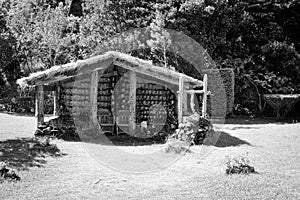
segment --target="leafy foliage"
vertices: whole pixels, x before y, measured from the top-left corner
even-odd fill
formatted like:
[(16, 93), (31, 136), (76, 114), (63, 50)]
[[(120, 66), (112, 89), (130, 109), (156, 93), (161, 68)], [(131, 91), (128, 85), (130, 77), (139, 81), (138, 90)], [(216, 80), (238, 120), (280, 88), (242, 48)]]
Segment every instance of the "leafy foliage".
[(21, 179), (17, 173), (15, 172), (16, 171), (10, 168), (6, 166), (8, 165), (4, 162), (0, 162), (0, 183), (4, 182), (4, 180), (14, 181), (12, 182), (20, 181)]
[(142, 58), (153, 60), (155, 64), (175, 67), (178, 71), (190, 72), (193, 67), (177, 55), (168, 51), (168, 46), (173, 42), (163, 29), (169, 29), (179, 31), (194, 39), (204, 47), (216, 63), (218, 68), (232, 68), (235, 72), (235, 105), (242, 110), (249, 110), (248, 114), (260, 114), (263, 103), (262, 95), (266, 93), (300, 93), (299, 73), (300, 59), (299, 50), (300, 46), (298, 37), (299, 33), (299, 14), (300, 7), (297, 1), (290, 0), (271, 2), (266, 1), (220, 0), (195, 0), (187, 1), (167, 0), (134, 1), (120, 0), (113, 1), (99, 0), (87, 0), (76, 3), (80, 12), (74, 16), (76, 9), (73, 3), (70, 12), (70, 1), (26, 0), (15, 1), (9, 0), (1, 0), (0, 17), (0, 39), (1, 43), (0, 76), (0, 87), (11, 85), (20, 76), (27, 75), (31, 72), (89, 57), (107, 38), (134, 28), (148, 27), (151, 38), (148, 42), (148, 48), (135, 50), (131, 53)]
[(207, 132), (211, 130), (212, 126), (210, 122), (206, 119), (201, 117), (198, 113), (195, 113), (190, 116), (187, 119), (185, 123), (179, 124), (178, 130), (177, 128), (174, 133), (167, 138), (167, 141), (177, 140), (178, 141), (183, 142), (188, 145), (194, 145), (203, 144), (203, 142), (206, 136)]
[[(164, 31), (165, 25), (165, 18), (159, 10), (156, 10), (155, 18), (151, 24), (150, 25), (150, 31), (151, 39), (147, 41), (148, 44), (151, 48), (151, 53), (153, 57), (154, 57), (162, 63), (163, 63), (165, 68), (167, 68), (168, 67), (167, 50), (171, 43), (171, 38), (169, 33), (165, 30)], [(160, 54), (158, 53), (162, 53), (162, 58), (156, 55)]]
[[(72, 54), (72, 34), (68, 32), (69, 21), (67, 17), (67, 8), (61, 4), (54, 8), (42, 6), (38, 6), (37, 1), (35, 0), (21, 2), (20, 3), (12, 4), (9, 12), (8, 21), (10, 28), (18, 41), (19, 52), (24, 59), (23, 66), (23, 70), (28, 73), (38, 70), (44, 69), (57, 64), (62, 64), (71, 61), (70, 54)], [(71, 53), (65, 55), (66, 50)]]
[(15, 95), (16, 91), (16, 87), (15, 80), (20, 77), (21, 73), (19, 65), (19, 58), (17, 55), (17, 51), (16, 47), (17, 41), (16, 39), (10, 30), (7, 24), (6, 18), (8, 14), (8, 8), (4, 2), (0, 1), (0, 96), (4, 99), (10, 101), (10, 98)]
[(240, 156), (236, 157), (231, 157), (227, 156), (226, 159), (226, 174), (230, 175), (235, 174), (244, 174), (257, 173), (254, 168), (253, 166), (250, 166), (250, 162), (248, 158), (248, 154)]

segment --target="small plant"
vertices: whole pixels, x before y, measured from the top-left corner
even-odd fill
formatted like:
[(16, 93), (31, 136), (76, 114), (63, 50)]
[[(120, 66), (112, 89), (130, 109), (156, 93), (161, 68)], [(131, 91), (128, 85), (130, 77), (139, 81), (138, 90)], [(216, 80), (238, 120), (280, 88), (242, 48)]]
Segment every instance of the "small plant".
[(226, 166), (227, 166), (226, 170), (226, 174), (230, 175), (233, 174), (244, 174), (257, 173), (254, 168), (253, 166), (250, 166), (250, 162), (248, 158), (248, 153), (245, 153), (247, 154), (241, 156), (241, 155), (237, 157), (233, 157), (227, 156), (226, 159)]
[(174, 133), (167, 138), (167, 140), (174, 139), (187, 143), (189, 145), (194, 145), (203, 144), (203, 142), (206, 136), (208, 131), (212, 130), (212, 126), (210, 123), (207, 119), (200, 117), (199, 113), (194, 113), (194, 114), (190, 116), (187, 118), (185, 123), (179, 124), (178, 129), (176, 129)]
[(181, 154), (190, 153), (192, 152), (184, 142), (174, 139), (169, 139), (171, 140), (168, 140), (166, 149), (163, 151), (166, 153), (170, 153)]
[(21, 178), (19, 177), (13, 169), (7, 167), (7, 166), (5, 162), (0, 162), (0, 182), (1, 184), (4, 180), (13, 181), (20, 181)]
[(37, 140), (37, 143), (33, 145), (34, 146), (30, 149), (33, 151), (35, 151), (41, 153), (48, 153), (56, 155), (60, 155), (60, 150), (57, 146), (56, 144), (50, 144), (50, 139), (48, 138), (45, 139), (41, 141), (39, 140)]

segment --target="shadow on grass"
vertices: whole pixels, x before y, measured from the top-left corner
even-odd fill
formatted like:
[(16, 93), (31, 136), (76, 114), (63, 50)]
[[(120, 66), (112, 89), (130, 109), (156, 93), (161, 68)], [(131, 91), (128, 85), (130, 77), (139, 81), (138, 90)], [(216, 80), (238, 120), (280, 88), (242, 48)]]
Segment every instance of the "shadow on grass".
[(276, 117), (268, 117), (252, 118), (243, 116), (239, 116), (237, 117), (228, 118), (225, 120), (225, 124), (231, 124), (238, 125), (236, 124), (243, 125), (254, 125), (272, 124), (284, 125), (287, 124), (299, 123), (300, 121), (300, 116), (286, 117), (277, 119)]
[(93, 130), (87, 131), (80, 135), (81, 142), (91, 143), (104, 145), (117, 146), (143, 146), (157, 144), (161, 144), (165, 142), (165, 138), (163, 137), (157, 136), (145, 138), (141, 138), (132, 136), (127, 134), (112, 135), (107, 133), (103, 134), (99, 134)]
[(131, 136), (127, 134), (124, 134), (120, 135), (107, 135), (106, 137), (110, 140), (113, 145), (120, 146), (140, 146), (151, 145), (155, 144), (164, 143), (164, 141), (162, 138), (158, 137), (140, 138)]
[(251, 147), (251, 144), (246, 141), (222, 131), (212, 131), (208, 134), (208, 138), (205, 139), (204, 144), (205, 145), (210, 145), (218, 147), (225, 147), (245, 145), (250, 145)]
[[(239, 145), (252, 145), (246, 141), (222, 131), (211, 131), (208, 135), (208, 137), (206, 141), (205, 139), (204, 145), (212, 145), (218, 147), (241, 146)], [(127, 135), (124, 135), (120, 136), (108, 136), (109, 140), (115, 145), (120, 146), (139, 146), (156, 144), (160, 143), (164, 143), (164, 140), (159, 140), (159, 138), (138, 138)]]
[(253, 118), (241, 116), (237, 116), (239, 117), (229, 118), (228, 117), (225, 121), (225, 124), (233, 124), (248, 125), (265, 124), (276, 123), (276, 119), (272, 118), (269, 119), (265, 118)]
[(41, 142), (33, 138), (19, 138), (17, 139), (11, 139), (3, 141), (0, 141), (0, 160), (6, 163), (9, 167), (13, 167), (20, 170), (28, 170), (29, 167), (41, 167), (46, 164), (45, 156), (58, 157), (64, 156), (65, 154), (61, 153), (59, 149), (54, 145), (44, 147)]
[[(105, 145), (128, 146), (140, 146), (158, 144), (164, 144), (165, 142), (165, 138), (156, 136), (155, 137), (143, 138), (134, 137), (126, 134), (120, 135), (102, 134), (92, 133), (92, 131), (91, 131), (87, 133), (84, 133), (84, 135), (80, 136), (82, 142), (98, 144)], [(243, 145), (248, 145), (252, 146), (251, 144), (237, 137), (231, 135), (223, 131), (216, 131), (212, 130), (207, 133), (207, 136), (203, 143), (204, 145), (220, 147), (238, 146)]]
[(230, 128), (230, 130), (234, 130), (245, 129), (260, 129), (260, 127), (256, 127), (246, 126), (239, 126), (241, 127), (236, 127)]

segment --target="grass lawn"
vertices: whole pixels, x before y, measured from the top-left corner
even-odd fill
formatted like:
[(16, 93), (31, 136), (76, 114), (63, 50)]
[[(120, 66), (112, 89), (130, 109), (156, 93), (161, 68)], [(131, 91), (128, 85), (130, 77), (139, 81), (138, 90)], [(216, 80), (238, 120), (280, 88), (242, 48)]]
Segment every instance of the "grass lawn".
[[(50, 141), (57, 144), (63, 155), (56, 156), (46, 152), (39, 154), (30, 152), (29, 147), (32, 141), (28, 138), (32, 137), (35, 127), (35, 118), (28, 116), (18, 116), (1, 113), (0, 118), (0, 160), (6, 161), (18, 171), (22, 181), (16, 183), (6, 182), (0, 184), (0, 199), (125, 199), (239, 199), (300, 199), (300, 124), (259, 123), (255, 124), (227, 124), (215, 126), (216, 133), (221, 136), (215, 146), (195, 146), (191, 148), (192, 152), (183, 156), (168, 167), (149, 173), (142, 173), (136, 174), (125, 172), (121, 170), (117, 171), (103, 165), (99, 161), (99, 157), (92, 153), (84, 142), (69, 142), (58, 140)], [(259, 174), (247, 175), (235, 175), (229, 176), (225, 174), (225, 155), (232, 156), (242, 155), (247, 152), (251, 163)], [(163, 145), (133, 146), (118, 146), (119, 152), (129, 152), (146, 158), (140, 162), (156, 163), (150, 162), (147, 158), (147, 153), (162, 148)], [(139, 167), (139, 163), (134, 160), (123, 159), (116, 168), (125, 169), (130, 164)], [(168, 158), (175, 155), (166, 154)], [(117, 154), (116, 159), (121, 159)]]

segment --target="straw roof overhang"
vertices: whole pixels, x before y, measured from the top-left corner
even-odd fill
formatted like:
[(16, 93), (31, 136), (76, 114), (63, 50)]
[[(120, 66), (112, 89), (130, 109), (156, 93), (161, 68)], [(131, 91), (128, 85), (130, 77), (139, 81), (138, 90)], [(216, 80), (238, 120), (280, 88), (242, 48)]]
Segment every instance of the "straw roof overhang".
[(90, 73), (96, 70), (105, 70), (109, 66), (113, 64), (135, 72), (153, 77), (169, 83), (178, 85), (181, 76), (185, 81), (193, 85), (197, 85), (202, 86), (202, 81), (199, 80), (173, 70), (156, 66), (153, 65), (151, 61), (144, 60), (122, 53), (113, 51), (109, 51), (102, 55), (95, 56), (84, 60), (79, 60), (76, 62), (70, 63), (63, 65), (58, 66), (54, 66), (46, 70), (33, 73), (27, 77), (23, 77), (16, 82), (21, 86), (33, 86), (53, 83), (67, 79), (73, 77), (79, 76)]

